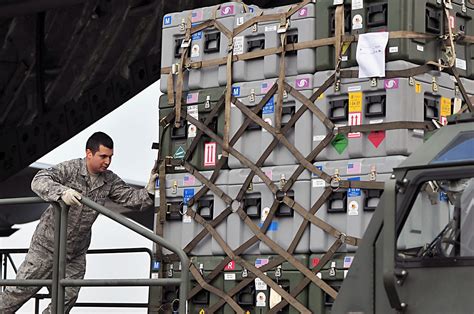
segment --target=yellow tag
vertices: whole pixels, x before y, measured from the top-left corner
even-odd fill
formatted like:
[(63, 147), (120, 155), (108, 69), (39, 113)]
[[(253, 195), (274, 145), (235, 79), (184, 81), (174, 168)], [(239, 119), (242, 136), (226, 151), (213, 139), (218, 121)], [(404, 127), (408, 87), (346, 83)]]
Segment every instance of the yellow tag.
[(343, 44), (341, 48), (341, 54), (344, 55), (345, 55), (347, 51), (351, 44), (350, 42), (347, 42), (343, 43)]
[(440, 117), (445, 117), (451, 115), (451, 99), (444, 97), (442, 97), (441, 100)]
[(362, 92), (352, 92), (350, 93), (349, 94), (349, 112), (362, 112)]
[(322, 93), (317, 99), (317, 100), (324, 99), (324, 93)]
[(415, 89), (416, 93), (421, 93), (422, 89), (421, 85), (420, 83), (416, 83)]
[(201, 309), (199, 313), (200, 314), (205, 314), (205, 310), (203, 309)]

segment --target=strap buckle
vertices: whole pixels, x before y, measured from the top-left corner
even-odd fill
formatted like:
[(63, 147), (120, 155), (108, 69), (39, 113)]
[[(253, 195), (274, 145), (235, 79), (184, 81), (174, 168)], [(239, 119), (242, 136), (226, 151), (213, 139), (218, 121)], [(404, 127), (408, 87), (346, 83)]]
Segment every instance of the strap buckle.
[(280, 189), (284, 189), (282, 188), (284, 187), (286, 183), (286, 179), (284, 174), (281, 174), (280, 181), (279, 180)]
[(438, 92), (438, 84), (436, 79), (437, 78), (433, 76), (432, 79), (432, 89), (434, 92)]
[(186, 20), (183, 18), (181, 21), (180, 25), (179, 26), (179, 31), (183, 32), (184, 31), (186, 30)]
[(341, 233), (339, 236), (339, 241), (340, 239), (341, 243), (345, 243), (347, 238), (347, 235), (345, 233)]
[(178, 184), (177, 180), (174, 180), (173, 183), (172, 190), (172, 194), (177, 194)]
[(376, 181), (377, 174), (376, 167), (377, 166), (373, 165), (372, 164), (369, 176), (369, 180), (372, 181)]
[(443, 5), (447, 8), (451, 10), (453, 9), (452, 3), (451, 0), (443, 0)]
[(191, 39), (183, 39), (180, 47), (182, 48), (186, 48), (190, 47), (191, 41)]
[(330, 187), (334, 190), (332, 191), (337, 191), (340, 187), (340, 183), (341, 179), (339, 175), (339, 170), (337, 169), (335, 169), (335, 173), (331, 178), (330, 183)]
[(255, 89), (251, 89), (249, 97), (249, 101), (251, 102), (255, 102), (255, 95), (256, 97), (255, 93)]
[(174, 63), (176, 64), (172, 64), (171, 68), (171, 72), (173, 75), (177, 75), (180, 71), (181, 69), (181, 65), (178, 63)]
[(287, 32), (289, 25), (290, 27), (290, 22), (291, 21), (282, 19), (278, 28), (277, 31), (278, 34), (282, 34)]

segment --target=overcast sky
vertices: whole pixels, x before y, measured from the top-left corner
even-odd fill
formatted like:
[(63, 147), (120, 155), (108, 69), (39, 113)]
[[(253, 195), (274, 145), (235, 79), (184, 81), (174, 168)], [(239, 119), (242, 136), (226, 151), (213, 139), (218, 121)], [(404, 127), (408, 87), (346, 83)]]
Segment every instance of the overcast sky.
[[(108, 115), (38, 160), (39, 163), (54, 164), (71, 159), (85, 156), (85, 144), (88, 137), (96, 131), (102, 131), (110, 135), (114, 141), (114, 154), (110, 169), (116, 173), (125, 180), (140, 182), (145, 186), (157, 155), (157, 151), (151, 149), (152, 142), (158, 142), (158, 101), (161, 94), (159, 90), (159, 83), (157, 82)], [(129, 255), (112, 255), (88, 256), (88, 263), (86, 277), (91, 279), (106, 278), (149, 278), (150, 259), (145, 253)], [(152, 248), (151, 242), (100, 215), (93, 227), (93, 235), (91, 248), (120, 248), (141, 247)], [(82, 288), (78, 302), (147, 302), (147, 288)], [(37, 222), (18, 226), (21, 229), (9, 238), (0, 239), (1, 247), (6, 248), (27, 248)], [(70, 313), (146, 313), (145, 309), (107, 309), (75, 308)], [(33, 302), (29, 301), (16, 313), (33, 314)], [(17, 254), (14, 258), (18, 268), (24, 257)], [(41, 302), (40, 313), (50, 300)], [(8, 273), (13, 274), (11, 268)]]

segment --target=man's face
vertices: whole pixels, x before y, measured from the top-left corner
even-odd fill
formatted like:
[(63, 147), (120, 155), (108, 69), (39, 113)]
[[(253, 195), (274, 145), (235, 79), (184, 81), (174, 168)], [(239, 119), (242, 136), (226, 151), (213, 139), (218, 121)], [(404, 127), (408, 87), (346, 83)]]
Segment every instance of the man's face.
[(113, 149), (108, 148), (100, 144), (98, 152), (97, 150), (94, 155), (90, 149), (86, 149), (86, 157), (88, 172), (96, 174), (101, 173), (107, 170), (111, 162), (113, 154)]

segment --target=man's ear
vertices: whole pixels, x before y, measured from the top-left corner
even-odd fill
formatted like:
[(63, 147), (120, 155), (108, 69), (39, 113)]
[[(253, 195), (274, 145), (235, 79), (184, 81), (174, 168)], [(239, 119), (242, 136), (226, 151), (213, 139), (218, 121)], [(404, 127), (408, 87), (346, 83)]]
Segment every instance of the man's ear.
[(91, 158), (92, 158), (94, 154), (92, 152), (90, 149), (86, 149), (86, 157)]

